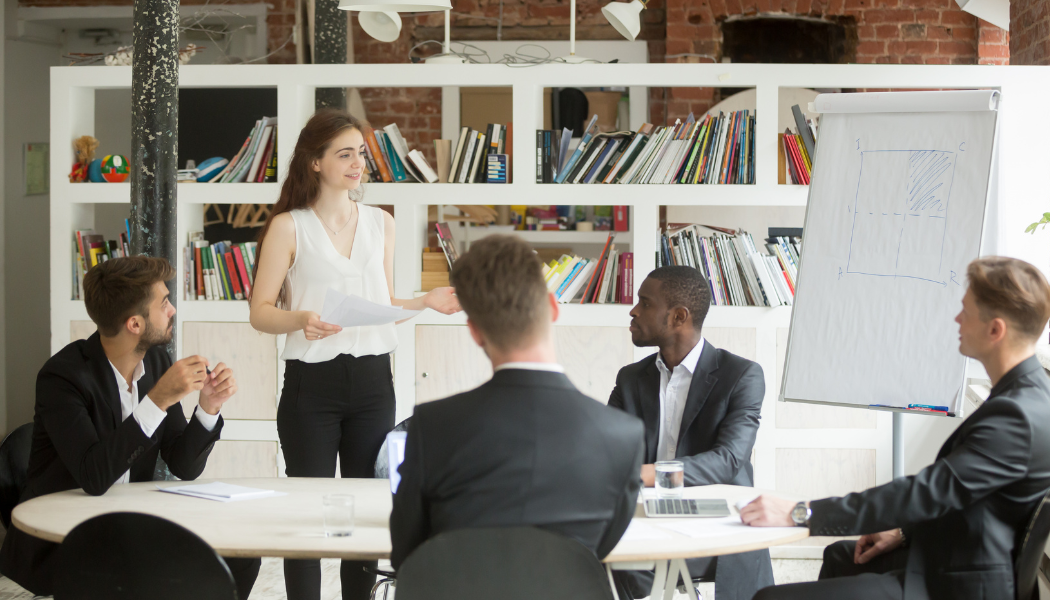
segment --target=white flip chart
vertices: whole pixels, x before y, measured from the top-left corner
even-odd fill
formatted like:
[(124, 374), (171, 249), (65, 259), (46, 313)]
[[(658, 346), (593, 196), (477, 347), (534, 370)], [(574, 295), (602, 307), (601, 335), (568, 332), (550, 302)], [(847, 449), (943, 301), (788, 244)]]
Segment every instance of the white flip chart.
[(804, 230), (803, 249), (780, 400), (847, 405), (906, 407), (910, 403), (943, 406), (956, 410), (963, 390), (966, 360), (958, 351), (958, 328), (953, 318), (960, 310), (967, 264), (979, 256), (996, 134), (999, 94), (995, 91), (829, 94), (819, 95), (813, 104), (822, 114)]

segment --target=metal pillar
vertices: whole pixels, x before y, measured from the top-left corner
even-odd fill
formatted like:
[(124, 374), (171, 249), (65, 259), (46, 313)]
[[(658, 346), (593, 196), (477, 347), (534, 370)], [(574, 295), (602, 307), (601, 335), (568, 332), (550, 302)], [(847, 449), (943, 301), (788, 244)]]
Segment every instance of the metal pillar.
[(904, 476), (904, 436), (903, 413), (895, 411), (892, 414), (892, 476), (894, 479)]
[[(314, 63), (319, 64), (346, 64), (347, 56), (347, 12), (338, 9), (339, 0), (315, 0), (314, 33)], [(346, 109), (346, 88), (316, 88), (315, 109), (329, 107)]]
[[(178, 47), (179, 25), (179, 0), (134, 0), (132, 95), (132, 148), (130, 181), (131, 191), (131, 253), (166, 258), (173, 266), (177, 266), (177, 205), (176, 201), (178, 120), (178, 82), (179, 70)], [(176, 277), (168, 284), (170, 303), (176, 306), (180, 279)], [(167, 351), (175, 359), (175, 333)]]

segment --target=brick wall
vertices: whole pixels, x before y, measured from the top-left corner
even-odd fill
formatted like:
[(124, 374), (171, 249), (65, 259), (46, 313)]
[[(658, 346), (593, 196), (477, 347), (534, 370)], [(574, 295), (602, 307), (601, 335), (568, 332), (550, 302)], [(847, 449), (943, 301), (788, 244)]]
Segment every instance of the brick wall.
[(1011, 33), (1009, 44), (1010, 63), (1020, 65), (1050, 65), (1050, 0), (1013, 0), (1010, 5)]

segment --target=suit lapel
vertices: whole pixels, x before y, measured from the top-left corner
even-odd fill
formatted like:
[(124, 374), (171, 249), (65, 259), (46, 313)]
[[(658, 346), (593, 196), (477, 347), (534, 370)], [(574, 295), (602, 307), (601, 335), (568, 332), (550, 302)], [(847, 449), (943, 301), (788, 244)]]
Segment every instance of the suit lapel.
[(684, 409), (678, 439), (678, 448), (682, 450), (686, 434), (694, 420), (702, 409), (708, 397), (718, 380), (714, 373), (718, 368), (717, 349), (709, 345), (706, 341), (696, 368), (692, 376), (686, 404)]
[(645, 428), (646, 463), (653, 463), (656, 459), (660, 422), (660, 374), (653, 355), (649, 364), (644, 370), (639, 380), (639, 396)]
[(93, 374), (93, 378), (99, 386), (101, 395), (100, 404), (108, 408), (111, 418), (112, 429), (116, 429), (122, 421), (122, 415), (119, 390), (113, 368), (101, 344), (100, 335), (97, 331), (86, 340), (86, 351)]

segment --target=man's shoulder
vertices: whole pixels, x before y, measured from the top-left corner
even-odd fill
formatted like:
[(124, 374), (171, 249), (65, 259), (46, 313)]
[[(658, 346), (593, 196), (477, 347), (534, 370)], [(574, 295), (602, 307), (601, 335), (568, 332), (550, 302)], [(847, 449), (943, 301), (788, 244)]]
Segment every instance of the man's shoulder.
[(618, 373), (618, 379), (621, 377), (637, 377), (646, 370), (655, 365), (657, 354), (655, 351), (654, 353), (640, 360), (622, 367)]
[(719, 370), (726, 370), (739, 373), (743, 373), (750, 369), (757, 369), (761, 372), (761, 366), (756, 362), (744, 357), (740, 356), (722, 348), (718, 348), (708, 343), (704, 351), (712, 350), (715, 354)]
[(91, 359), (87, 351), (87, 340), (75, 340), (67, 345), (57, 352), (46, 361), (40, 371), (40, 375), (54, 374), (68, 377), (83, 370), (89, 364)]

